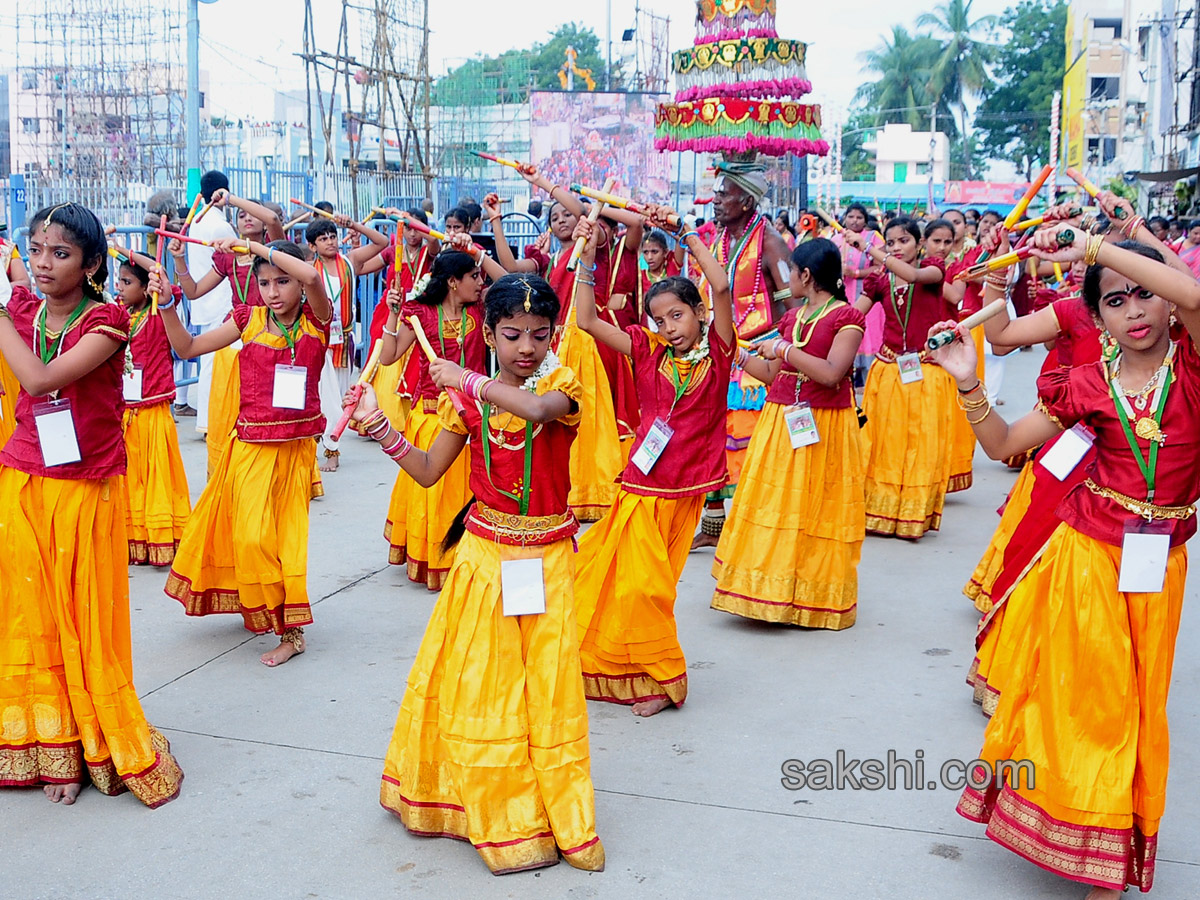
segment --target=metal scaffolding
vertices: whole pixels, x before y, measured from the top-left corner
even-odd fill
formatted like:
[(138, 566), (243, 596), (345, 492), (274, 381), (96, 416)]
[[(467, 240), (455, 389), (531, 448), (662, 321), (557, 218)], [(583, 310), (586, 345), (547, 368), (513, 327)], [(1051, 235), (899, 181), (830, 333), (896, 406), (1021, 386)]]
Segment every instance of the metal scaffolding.
[(183, 117), (186, 77), (183, 61), (183, 25), (181, 0), (58, 0), (52, 3), (22, 3), (14, 6), (16, 75), (9, 80), (13, 167), (18, 171), (63, 182), (99, 182), (114, 185), (179, 183), (184, 173)]

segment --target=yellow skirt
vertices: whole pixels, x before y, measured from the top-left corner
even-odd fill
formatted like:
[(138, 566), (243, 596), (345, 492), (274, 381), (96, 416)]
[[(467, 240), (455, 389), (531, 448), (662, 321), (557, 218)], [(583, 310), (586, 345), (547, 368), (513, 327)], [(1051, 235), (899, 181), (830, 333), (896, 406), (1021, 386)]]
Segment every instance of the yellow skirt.
[(231, 346), (215, 351), (212, 362), (212, 377), (208, 411), (208, 424), (206, 436), (208, 461), (207, 476), (210, 480), (218, 467), (221, 456), (229, 446), (228, 438), (233, 434), (240, 405), (240, 374), (237, 362), (238, 350)]
[(149, 407), (127, 408), (124, 415), (124, 430), (128, 473), (124, 481), (127, 499), (126, 518), (130, 564), (168, 566), (172, 562), (191, 509), (187, 480), (180, 454), (177, 431), (169, 400)]
[[(454, 520), (471, 497), (469, 483), (470, 449), (466, 448), (438, 482), (430, 488), (421, 487), (402, 469), (398, 471), (391, 497), (384, 534), (389, 543), (389, 562), (393, 565), (406, 565), (409, 580), (424, 584), (432, 591), (441, 590), (455, 554), (442, 552), (441, 544)], [(437, 413), (425, 412), (419, 401), (410, 414), (404, 435), (415, 447), (427, 452), (440, 432)]]
[(726, 460), (728, 472), (728, 483), (721, 493), (725, 499), (734, 496), (734, 490), (739, 483), (747, 457), (748, 446), (761, 415), (761, 410), (736, 409), (728, 411), (726, 417)]
[[(574, 548), (570, 539), (539, 547), (508, 547), (466, 533), (457, 547), (446, 585), (438, 598), (413, 665), (385, 762), (379, 799), (413, 834), (469, 840), (495, 875), (556, 864), (560, 852), (571, 865), (590, 870), (603, 869), (604, 851), (595, 830), (595, 812), (588, 742), (588, 721), (579, 661), (573, 603)], [(511, 617), (501, 615), (500, 560), (541, 555), (547, 599), (545, 614)]]
[(677, 634), (674, 610), (677, 588), (704, 504), (704, 495), (672, 499), (634, 494), (621, 490), (610, 512), (580, 538), (575, 585), (576, 609), (585, 692), (589, 699), (628, 704), (665, 697), (678, 707), (687, 696), (686, 663)]
[(993, 597), (992, 593), (995, 581), (1004, 566), (1005, 549), (1029, 508), (1031, 496), (1035, 483), (1032, 458), (1023, 467), (1007, 498), (1000, 520), (985, 551), (963, 591), (981, 613), (987, 614), (999, 598)]
[[(953, 432), (950, 456), (950, 476), (946, 493), (953, 493), (969, 489), (973, 483), (973, 463), (976, 441), (973, 429), (954, 404), (951, 411)], [(982, 382), (984, 376), (985, 347), (983, 326), (978, 326), (972, 332), (977, 354), (977, 373)]]
[(618, 488), (616, 481), (622, 469), (622, 457), (610, 384), (594, 339), (575, 324), (573, 319), (566, 328), (558, 354), (562, 365), (572, 370), (583, 385), (582, 414), (577, 436), (571, 448), (569, 505), (579, 520), (587, 522), (597, 521), (604, 516), (616, 499)]
[(4, 393), (0, 397), (0, 450), (5, 445), (15, 429), (16, 422), (15, 409), (20, 388), (20, 384), (2, 354), (0, 356), (0, 389)]
[(308, 437), (280, 443), (245, 443), (232, 436), (218, 468), (199, 499), (185, 529), (165, 589), (167, 594), (183, 603), (187, 615), (198, 616), (222, 613), (241, 613), (246, 628), (256, 633), (281, 632), (313, 622), (306, 586), (311, 465), (313, 461), (313, 441)]
[(713, 574), (718, 580), (711, 608), (748, 618), (777, 623), (838, 630), (854, 625), (857, 608), (857, 570), (866, 526), (860, 430), (855, 409), (812, 409), (820, 441), (804, 448), (793, 450), (784, 418), (787, 408), (772, 401), (766, 404), (748, 449), (745, 465), (715, 556)]
[(124, 494), (118, 478), (103, 480), (47, 479), (0, 466), (0, 583), (6, 587), (0, 591), (0, 786), (81, 783), (86, 772), (99, 791), (112, 796), (128, 789), (147, 806), (158, 807), (178, 795), (183, 775), (164, 737), (147, 723), (132, 681)]
[(1184, 546), (1171, 549), (1162, 593), (1124, 593), (1117, 591), (1121, 549), (1085, 536), (1063, 523), (1055, 532), (1039, 562), (1015, 590), (1006, 615), (1011, 615), (1023, 593), (1035, 598), (1028, 622), (1029, 650), (1017, 659), (986, 731), (979, 758), (991, 764), (998, 760), (1030, 760), (1036, 776), (1035, 787), (987, 784), (983, 789), (966, 788), (957, 807), (966, 818), (987, 824), (987, 836), (1043, 868), (1079, 882), (1119, 891), (1128, 883), (1148, 892), (1153, 882), (1159, 823), (1164, 810), (1169, 751), (1166, 707), (1186, 578), (1187, 554)]
[(378, 367), (372, 381), (372, 386), (375, 392), (379, 408), (384, 411), (393, 427), (400, 429), (404, 427), (409, 409), (409, 401), (398, 394), (399, 382), (411, 349), (399, 361), (391, 365)]
[(955, 408), (955, 379), (937, 365), (922, 364), (923, 380), (902, 385), (897, 364), (878, 361), (869, 370), (864, 397), (864, 408), (869, 420), (862, 433), (866, 478), (866, 530), (876, 534), (919, 540), (927, 531), (939, 529), (949, 475), (949, 450), (951, 442), (953, 414), (961, 415)]

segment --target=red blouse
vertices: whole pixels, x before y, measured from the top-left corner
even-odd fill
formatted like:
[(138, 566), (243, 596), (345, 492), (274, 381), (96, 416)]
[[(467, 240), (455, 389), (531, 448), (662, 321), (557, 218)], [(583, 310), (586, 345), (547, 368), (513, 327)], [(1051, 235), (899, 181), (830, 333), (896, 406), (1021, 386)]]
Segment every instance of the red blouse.
[[(59, 353), (73, 349), (86, 334), (99, 333), (121, 342), (121, 348), (95, 369), (59, 391), (59, 399), (70, 399), (72, 417), (81, 457), (80, 462), (48, 467), (44, 463), (34, 417), (34, 406), (47, 401), (46, 397), (32, 398), (23, 387), (16, 400), (14, 432), (0, 453), (0, 464), (34, 475), (59, 479), (101, 479), (125, 474), (126, 461), (122, 424), (124, 408), (122, 382), (125, 360), (124, 346), (129, 339), (129, 318), (125, 309), (117, 304), (99, 304), (87, 311), (62, 337)], [(35, 348), (34, 327), (41, 302), (27, 287), (15, 285), (7, 308), (19, 335), (31, 349)]]
[[(565, 246), (552, 261), (547, 280), (560, 300), (560, 310), (557, 325), (561, 326), (566, 325), (574, 297), (575, 272), (567, 272), (567, 266), (572, 250), (572, 246)], [(595, 282), (594, 291), (597, 307), (602, 308), (607, 306), (608, 292), (611, 275), (611, 261), (608, 253), (598, 253), (596, 259), (597, 271), (593, 274)]]
[(573, 400), (572, 412), (558, 420), (533, 424), (528, 514), (521, 518), (519, 501), (524, 483), (526, 421), (494, 406), (490, 408), (488, 431), (490, 462), (483, 451), (483, 403), (470, 400), (460, 414), (445, 393), (440, 396), (438, 412), (442, 429), (469, 436), (471, 447), (469, 484), (476, 501), (465, 519), (468, 532), (505, 545), (547, 544), (575, 535), (579, 526), (567, 503), (570, 489), (569, 456), (581, 416), (582, 386), (571, 370), (560, 366), (538, 382), (537, 394), (560, 391)]
[[(968, 281), (959, 313), (960, 320), (982, 309), (984, 286), (982, 282), (974, 282)], [(960, 272), (974, 265), (982, 253), (982, 247), (976, 246), (970, 250), (960, 259), (948, 265), (945, 270), (946, 276), (943, 286), (951, 280)]]
[[(1095, 484), (1143, 501), (1147, 495), (1146, 482), (1132, 453), (1117, 414), (1104, 363), (1096, 362), (1071, 368), (1059, 368), (1041, 377), (1038, 384), (1042, 408), (1066, 429), (1081, 421), (1096, 434), (1096, 462), (1088, 475)], [(1200, 498), (1200, 466), (1195, 465), (1200, 451), (1200, 356), (1189, 337), (1178, 342), (1173, 367), (1174, 375), (1160, 426), (1166, 438), (1157, 456), (1155, 505), (1186, 506)], [(1079, 484), (1067, 496), (1057, 508), (1058, 517), (1081, 533), (1117, 547), (1122, 544), (1124, 525), (1136, 516), (1115, 502), (1094, 492), (1085, 484)], [(1166, 520), (1171, 525), (1171, 544), (1178, 547), (1196, 533), (1195, 515), (1183, 520)], [(1149, 441), (1138, 437), (1137, 442), (1144, 461), (1148, 458)], [(1148, 403), (1145, 411), (1134, 409), (1140, 418), (1154, 414)]]
[(1054, 348), (1058, 365), (1069, 367), (1079, 366), (1098, 361), (1101, 355), (1100, 330), (1082, 297), (1076, 296), (1054, 301), (1051, 306), (1060, 330)]
[[(473, 303), (464, 306), (466, 329), (465, 348), (461, 345), (459, 332), (463, 321), (461, 313), (456, 318), (444, 314), (442, 332), (439, 339), (438, 306), (407, 300), (402, 307), (401, 320), (407, 323), (410, 316), (417, 316), (434, 351), (439, 356), (472, 371), (485, 372), (486, 345), (483, 336), (483, 303)], [(415, 390), (412, 395), (413, 400), (436, 399), (442, 391), (432, 380), (429, 373), (429, 361), (418, 346), (412, 355), (417, 359), (418, 379)]]
[(675, 402), (676, 388), (672, 376), (674, 365), (667, 351), (669, 344), (656, 334), (640, 326), (631, 326), (624, 330), (631, 340), (635, 389), (641, 414), (631, 455), (636, 453), (657, 419), (662, 418), (675, 432), (648, 474), (644, 474), (631, 460), (620, 476), (624, 490), (632, 494), (669, 497), (682, 497), (706, 493), (724, 486), (727, 481), (725, 445), (727, 401), (734, 349), (723, 342), (713, 328), (709, 328), (710, 355), (693, 364), (683, 394)]
[(234, 254), (223, 252), (214, 252), (212, 258), (213, 269), (231, 282), (233, 306), (245, 304), (252, 306), (262, 306), (264, 302), (259, 291), (257, 279), (253, 274), (252, 264), (237, 264)]
[[(876, 303), (882, 303), (885, 315), (883, 343), (897, 355), (909, 352), (920, 352), (924, 350), (930, 328), (939, 321), (957, 318), (957, 311), (954, 304), (943, 297), (943, 282), (913, 285), (900, 291), (893, 305), (889, 277), (887, 270), (870, 274), (864, 281), (863, 294)], [(940, 258), (929, 257), (920, 261), (920, 268), (935, 267), (945, 273), (945, 264)], [(907, 315), (907, 329), (903, 322)]]
[[(245, 443), (269, 443), (316, 437), (324, 433), (326, 421), (322, 414), (318, 391), (321, 370), (329, 337), (329, 323), (320, 323), (306, 301), (301, 310), (301, 329), (295, 344), (294, 359), (285, 337), (268, 331), (268, 307), (236, 303), (230, 315), (241, 332), (242, 348), (237, 355), (241, 386), (239, 413), (236, 424), (238, 438)], [(280, 409), (273, 405), (276, 365), (303, 367), (307, 369), (305, 398), (303, 409)]]
[[(161, 315), (147, 314), (143, 317), (131, 317), (132, 334), (130, 340), (130, 349), (134, 365), (142, 369), (142, 401), (126, 401), (126, 405), (133, 408), (142, 408), (173, 400), (175, 396), (175, 384), (171, 349)], [(134, 318), (140, 318), (136, 325), (132, 324)]]
[[(840, 409), (853, 406), (855, 402), (851, 368), (837, 387), (826, 387), (804, 376), (785, 362), (768, 390), (766, 401), (783, 405), (792, 405), (798, 402), (807, 402), (814, 408)], [(803, 348), (804, 352), (827, 359), (835, 339), (843, 330), (850, 329), (862, 334), (865, 330), (865, 315), (850, 304), (841, 304), (828, 310), (815, 324), (804, 327), (799, 336), (795, 332), (799, 308), (788, 309), (780, 324), (780, 335), (794, 343), (808, 339)], [(797, 394), (798, 375), (800, 380)]]

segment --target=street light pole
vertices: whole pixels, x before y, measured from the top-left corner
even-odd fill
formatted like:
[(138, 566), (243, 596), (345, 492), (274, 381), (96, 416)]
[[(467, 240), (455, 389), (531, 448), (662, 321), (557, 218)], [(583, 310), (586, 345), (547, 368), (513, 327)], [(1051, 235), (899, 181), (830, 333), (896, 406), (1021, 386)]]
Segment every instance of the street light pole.
[(185, 130), (186, 138), (187, 196), (189, 203), (199, 191), (200, 175), (199, 100), (199, 63), (198, 59), (199, 25), (198, 0), (188, 0), (187, 13), (187, 82)]

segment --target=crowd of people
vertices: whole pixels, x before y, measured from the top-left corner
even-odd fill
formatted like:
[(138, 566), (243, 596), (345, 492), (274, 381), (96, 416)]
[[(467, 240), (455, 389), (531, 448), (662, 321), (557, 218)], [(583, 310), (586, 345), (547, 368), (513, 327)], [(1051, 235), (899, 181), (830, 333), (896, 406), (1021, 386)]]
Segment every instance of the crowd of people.
[[(147, 722), (133, 687), (127, 563), (167, 568), (165, 590), (189, 615), (240, 614), (247, 630), (280, 638), (260, 662), (276, 668), (304, 653), (313, 616), (306, 587), (309, 507), (338, 466), (343, 419), (398, 465), (379, 552), (438, 596), (409, 677), (382, 773), (380, 800), (413, 834), (467, 839), (496, 875), (566, 862), (585, 871), (604, 868), (590, 775), (587, 700), (623, 704), (643, 718), (686, 704), (688, 669), (673, 617), (677, 587), (690, 550), (714, 547), (712, 609), (773, 624), (839, 631), (855, 625), (865, 535), (920, 541), (940, 528), (946, 494), (971, 488), (975, 447), (1020, 471), (988, 549), (964, 589), (982, 614), (968, 683), (989, 719), (979, 760), (1033, 760), (1037, 784), (971, 784), (957, 806), (993, 839), (1042, 867), (1089, 886), (1091, 900), (1151, 886), (1168, 769), (1166, 703), (1200, 480), (1198, 224), (1142, 219), (1127, 201), (1100, 191), (1091, 210), (1069, 202), (1046, 209), (1032, 226), (995, 211), (948, 210), (937, 216), (876, 215), (859, 204), (801, 236), (759, 211), (768, 185), (759, 165), (720, 162), (708, 224), (652, 204), (633, 211), (587, 203), (530, 164), (519, 171), (547, 201), (547, 233), (517, 254), (505, 238), (499, 198), (460, 202), (435, 234), (425, 209), (385, 211), (400, 224), (394, 238), (331, 208), (314, 207), (301, 244), (288, 237), (282, 208), (233, 195), (221, 172), (205, 173), (198, 202), (161, 235), (174, 267), (115, 242), (88, 208), (66, 201), (31, 216), (26, 256), (5, 252), (0, 364), (0, 786), (42, 785), (51, 801), (72, 804), (87, 781), (108, 795), (128, 790), (152, 808), (176, 797), (184, 776), (163, 735)], [(208, 436), (207, 483), (192, 509), (172, 412), (174, 358), (202, 359), (197, 420)], [(1040, 343), (1051, 346), (1029, 413), (1008, 423), (993, 410), (999, 387), (983, 360)], [(357, 280), (378, 272), (387, 282), (364, 348), (353, 347)]]

